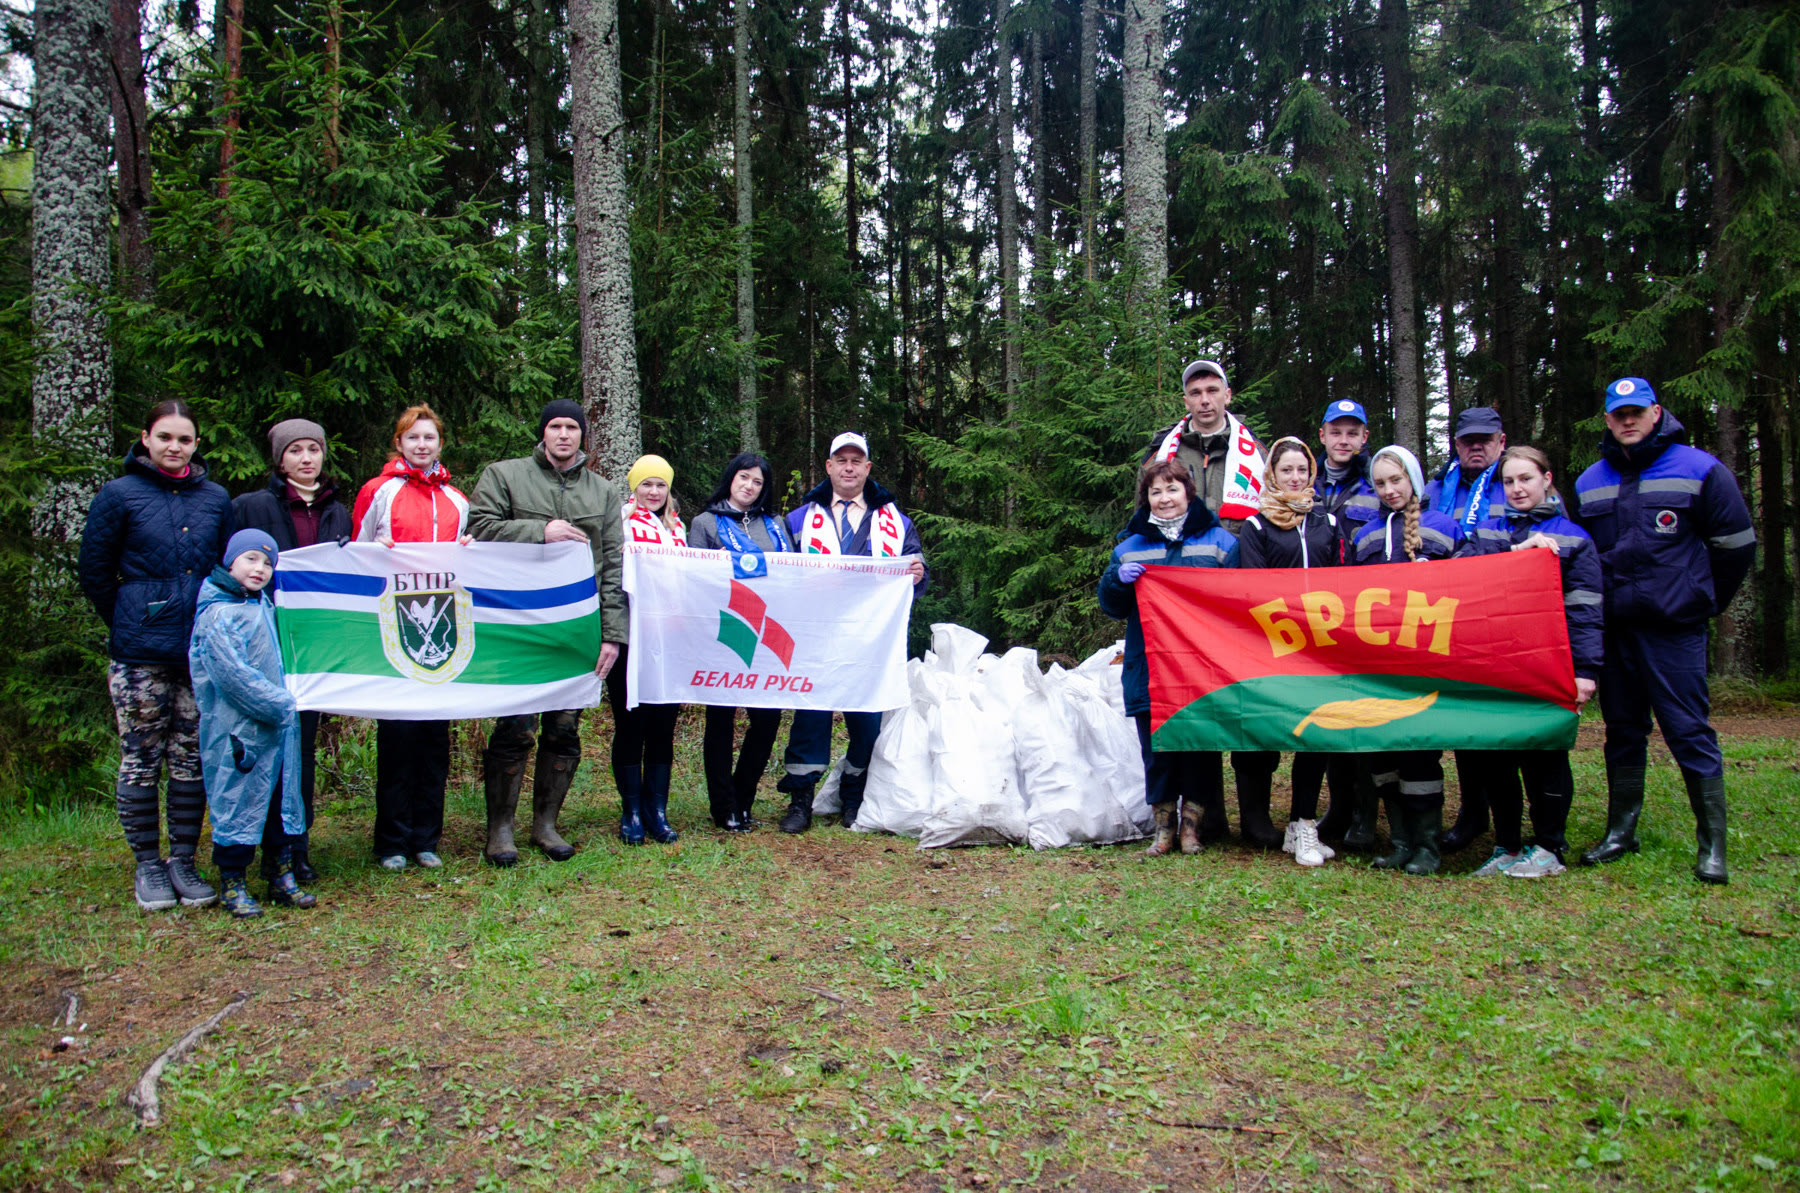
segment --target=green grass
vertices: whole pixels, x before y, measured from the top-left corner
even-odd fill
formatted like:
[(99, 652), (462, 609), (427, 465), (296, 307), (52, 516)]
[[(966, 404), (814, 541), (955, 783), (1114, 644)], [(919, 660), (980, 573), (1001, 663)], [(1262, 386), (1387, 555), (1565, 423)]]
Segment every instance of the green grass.
[[(704, 826), (695, 742), (684, 733), (673, 816), (685, 836), (677, 847), (623, 848), (594, 738), (564, 825), (578, 858), (499, 872), (479, 866), (481, 796), (465, 782), (453, 792), (444, 870), (387, 875), (368, 859), (367, 751), (352, 737), (336, 758), (314, 851), (325, 872), (319, 908), (237, 925), (215, 909), (143, 917), (128, 902), (128, 857), (109, 806), (63, 802), (0, 816), (0, 1188), (909, 1189), (1768, 1189), (1800, 1183), (1800, 935), (1797, 720), (1763, 715), (1729, 738), (1733, 885), (1719, 890), (1693, 881), (1691, 817), (1666, 755), (1653, 767), (1641, 856), (1537, 883), (1467, 880), (1483, 841), (1436, 879), (1406, 879), (1340, 860), (1314, 872), (1234, 846), (1146, 864), (1138, 849), (916, 851), (909, 842), (820, 827), (803, 837), (728, 838)], [(139, 1133), (121, 1096), (158, 1051), (242, 990), (252, 999), (163, 1084), (164, 1127)], [(1591, 726), (1583, 733), (1572, 841), (1598, 835), (1604, 809)], [(67, 989), (80, 994), (79, 1028), (51, 1027)]]

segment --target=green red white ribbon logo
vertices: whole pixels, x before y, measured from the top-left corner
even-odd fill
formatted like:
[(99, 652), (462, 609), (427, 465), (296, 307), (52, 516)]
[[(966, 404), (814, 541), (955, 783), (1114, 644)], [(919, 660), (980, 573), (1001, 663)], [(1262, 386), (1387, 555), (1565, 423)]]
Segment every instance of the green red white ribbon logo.
[(766, 613), (766, 603), (750, 587), (732, 579), (728, 607), (719, 612), (720, 622), (718, 641), (733, 651), (748, 669), (751, 665), (756, 648), (760, 644), (770, 650), (780, 661), (784, 669), (790, 669), (796, 643), (788, 631)]

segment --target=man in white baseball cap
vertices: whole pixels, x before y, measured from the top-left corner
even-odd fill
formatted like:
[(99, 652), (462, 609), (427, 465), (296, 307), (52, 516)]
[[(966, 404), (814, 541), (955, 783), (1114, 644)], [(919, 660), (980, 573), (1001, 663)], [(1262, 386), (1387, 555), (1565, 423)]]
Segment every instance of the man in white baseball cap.
[(1234, 397), (1224, 368), (1218, 361), (1199, 359), (1188, 364), (1183, 372), (1183, 399), (1187, 413), (1177, 423), (1156, 433), (1142, 462), (1158, 459), (1174, 459), (1184, 465), (1193, 479), (1198, 496), (1232, 534), (1238, 534), (1244, 519), (1258, 511), (1266, 451), (1253, 432), (1228, 411)]
[[(864, 435), (846, 430), (833, 439), (825, 466), (828, 479), (807, 493), (800, 506), (787, 515), (788, 531), (801, 553), (898, 558), (913, 555), (914, 596), (924, 594), (930, 582), (916, 526), (900, 509), (893, 495), (871, 478), (869, 445)], [(784, 758), (785, 775), (776, 787), (790, 796), (790, 805), (779, 826), (782, 832), (798, 834), (811, 827), (814, 790), (830, 760), (832, 712), (798, 709), (794, 714)], [(846, 763), (840, 786), (843, 826), (851, 827), (862, 801), (870, 757), (881, 726), (881, 713), (844, 712), (849, 741)]]

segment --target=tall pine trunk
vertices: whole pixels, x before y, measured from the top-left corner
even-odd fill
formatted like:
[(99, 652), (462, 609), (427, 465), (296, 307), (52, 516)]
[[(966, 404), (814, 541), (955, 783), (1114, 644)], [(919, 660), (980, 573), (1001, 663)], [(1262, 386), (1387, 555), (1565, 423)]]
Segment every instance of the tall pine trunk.
[(617, 0), (570, 0), (568, 10), (571, 50), (574, 193), (582, 382), (592, 439), (591, 466), (620, 485), (641, 451), (638, 378), (634, 331), (626, 172), (626, 129), (621, 104), (621, 70)]
[(127, 296), (144, 302), (154, 294), (154, 262), (150, 241), (149, 205), (152, 193), (151, 161), (147, 137), (145, 77), (141, 41), (141, 14), (138, 0), (110, 0), (110, 86), (114, 157), (117, 164), (117, 208), (123, 288)]
[(1004, 334), (1003, 367), (1006, 404), (1010, 414), (1017, 399), (1022, 372), (1019, 338), (1019, 267), (1016, 166), (1014, 143), (1014, 116), (1011, 38), (1004, 32), (1009, 0), (994, 0), (993, 11), (996, 35), (995, 78), (996, 109), (995, 132), (997, 155), (996, 179)]
[(750, 91), (749, 86), (750, 0), (735, 0), (734, 9), (734, 167), (736, 176), (737, 286), (736, 294), (738, 341), (741, 352), (738, 381), (738, 409), (741, 450), (760, 451), (757, 422), (757, 372), (754, 352), (755, 340), (752, 186), (750, 158)]
[(1422, 378), (1418, 328), (1418, 244), (1410, 22), (1405, 0), (1381, 0), (1378, 26), (1381, 48), (1386, 168), (1384, 202), (1389, 278), (1389, 310), (1395, 442), (1420, 452), (1423, 428), (1420, 422)]
[(1097, 123), (1097, 75), (1099, 0), (1081, 0), (1081, 20), (1079, 62), (1079, 124), (1081, 241), (1087, 279), (1091, 282), (1096, 277)]
[(546, 195), (548, 188), (549, 150), (551, 130), (550, 69), (550, 17), (547, 0), (527, 0), (526, 95), (526, 174), (528, 233), (528, 254), (532, 267), (528, 283), (535, 292), (547, 292), (551, 287)]
[(1033, 256), (1033, 276), (1030, 287), (1035, 296), (1048, 281), (1047, 267), (1053, 230), (1048, 194), (1047, 138), (1045, 125), (1044, 92), (1043, 32), (1034, 28), (1030, 34), (1029, 68), (1030, 72), (1030, 123)]
[(842, 48), (844, 160), (845, 174), (846, 258), (851, 286), (848, 298), (845, 341), (847, 366), (851, 379), (851, 404), (853, 409), (861, 409), (863, 361), (860, 309), (864, 282), (860, 246), (860, 182), (857, 164), (854, 71), (854, 44), (850, 19), (853, 0), (840, 0), (840, 40)]
[(223, 100), (224, 130), (220, 145), (220, 167), (218, 185), (218, 197), (223, 200), (229, 197), (230, 177), (235, 151), (236, 134), (241, 125), (241, 114), (237, 106), (239, 88), (242, 78), (242, 27), (244, 8), (243, 0), (224, 0), (223, 41), (223, 65), (225, 77)]
[[(1724, 123), (1715, 113), (1712, 123), (1712, 149), (1713, 185), (1711, 211), (1711, 240), (1706, 267), (1715, 280), (1712, 309), (1712, 350), (1723, 353), (1730, 345), (1739, 302), (1734, 246), (1727, 230), (1737, 205), (1738, 170), (1727, 140)], [(1746, 583), (1719, 616), (1714, 661), (1717, 672), (1724, 675), (1745, 675), (1756, 656), (1753, 640), (1755, 585)], [(1748, 435), (1742, 411), (1733, 401), (1721, 401), (1716, 412), (1716, 455), (1733, 474), (1754, 512), (1758, 497), (1749, 481)], [(1731, 377), (1732, 389), (1742, 392), (1742, 374)]]
[[(32, 200), (33, 315), (39, 348), (32, 388), (33, 435), (93, 462), (110, 455), (113, 368), (104, 305), (110, 281), (108, 154), (111, 147), (108, 48), (110, 16), (107, 0), (38, 0), (35, 10), (35, 153)], [(97, 485), (91, 480), (52, 479), (31, 513), (34, 536), (48, 544), (66, 544), (79, 538)]]
[(1123, 83), (1124, 128), (1122, 174), (1128, 255), (1136, 267), (1138, 297), (1153, 305), (1152, 315), (1159, 323), (1163, 312), (1162, 293), (1168, 270), (1166, 158), (1166, 117), (1163, 94), (1165, 0), (1125, 0)]

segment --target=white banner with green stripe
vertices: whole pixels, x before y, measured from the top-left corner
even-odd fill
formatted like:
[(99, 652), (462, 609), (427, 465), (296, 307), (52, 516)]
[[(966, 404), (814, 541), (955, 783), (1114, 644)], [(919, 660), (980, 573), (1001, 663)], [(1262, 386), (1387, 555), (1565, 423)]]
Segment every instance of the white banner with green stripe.
[(325, 544), (281, 553), (275, 577), (277, 624), (287, 683), (301, 709), (400, 720), (477, 718), (596, 706), (602, 700), (603, 684), (594, 672), (603, 633), (591, 553), (585, 542), (535, 545), (502, 543)]

